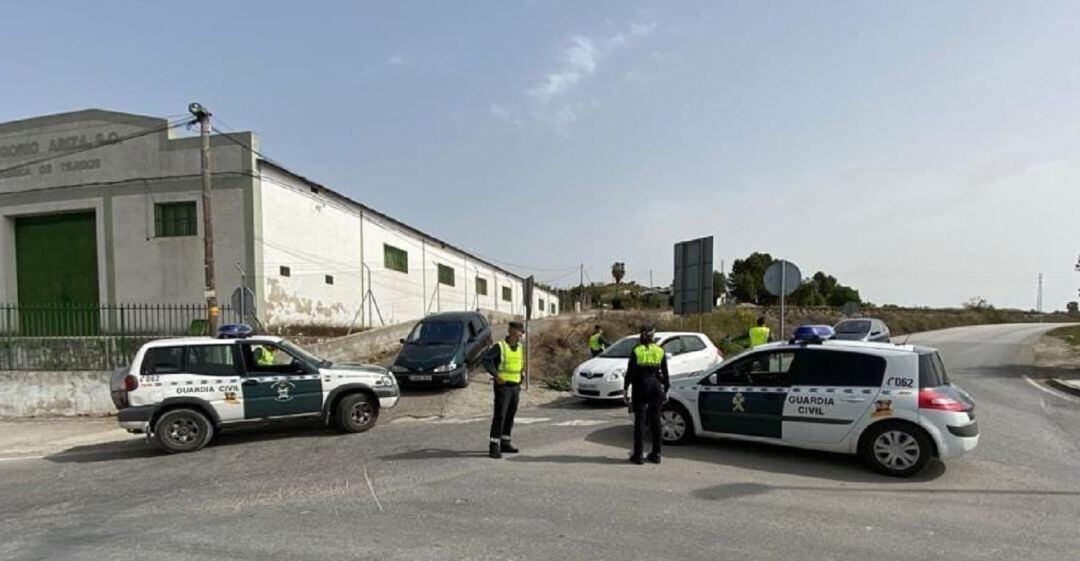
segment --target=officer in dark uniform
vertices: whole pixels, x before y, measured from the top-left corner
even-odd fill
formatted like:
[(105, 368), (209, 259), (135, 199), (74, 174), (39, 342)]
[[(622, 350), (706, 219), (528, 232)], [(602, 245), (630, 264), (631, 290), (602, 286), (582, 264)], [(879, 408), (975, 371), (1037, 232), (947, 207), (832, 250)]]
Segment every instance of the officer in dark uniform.
[(520, 322), (510, 322), (508, 326), (508, 334), (505, 340), (499, 341), (486, 352), (483, 358), (483, 363), (487, 371), (493, 378), (494, 398), (493, 417), (489, 435), (489, 456), (496, 459), (501, 458), (503, 453), (516, 453), (520, 451), (511, 444), (511, 434), (518, 405), (520, 390), (524, 369), (524, 346), (521, 340), (525, 328)]
[[(631, 405), (634, 413), (634, 445), (630, 461), (639, 465), (643, 464), (643, 440), (646, 418), (651, 426), (652, 448), (648, 458), (650, 462), (659, 464), (661, 460), (662, 434), (660, 413), (670, 388), (669, 372), (664, 349), (654, 342), (655, 330), (652, 326), (642, 326), (640, 333), (640, 343), (632, 350), (624, 382), (624, 400)], [(627, 391), (632, 388), (632, 399)]]

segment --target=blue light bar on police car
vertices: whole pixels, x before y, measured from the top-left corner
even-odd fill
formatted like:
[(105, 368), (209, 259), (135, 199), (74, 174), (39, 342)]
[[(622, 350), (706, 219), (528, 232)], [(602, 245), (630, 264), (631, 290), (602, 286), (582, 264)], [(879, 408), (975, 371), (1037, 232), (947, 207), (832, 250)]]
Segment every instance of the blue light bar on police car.
[(227, 324), (219, 327), (217, 335), (218, 339), (236, 339), (245, 338), (251, 335), (253, 331), (249, 325), (243, 324)]
[(827, 325), (802, 325), (795, 329), (792, 339), (795, 342), (818, 342), (832, 338), (834, 334), (832, 327)]

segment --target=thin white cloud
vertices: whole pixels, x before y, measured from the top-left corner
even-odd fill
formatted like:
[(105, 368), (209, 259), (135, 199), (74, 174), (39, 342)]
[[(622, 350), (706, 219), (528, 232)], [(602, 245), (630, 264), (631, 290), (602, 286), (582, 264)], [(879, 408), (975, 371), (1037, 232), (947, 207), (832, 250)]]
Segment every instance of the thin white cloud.
[(409, 63), (404, 56), (400, 54), (393, 54), (386, 59), (386, 64), (393, 66), (405, 66)]
[[(530, 107), (526, 111), (537, 121), (551, 124), (561, 134), (566, 134), (566, 127), (578, 120), (583, 104), (572, 99), (575, 90), (589, 78), (598, 74), (606, 60), (619, 50), (631, 46), (634, 42), (652, 35), (657, 28), (657, 23), (631, 23), (628, 28), (606, 37), (572, 36), (558, 57), (559, 64), (555, 69), (544, 74), (540, 81), (525, 91)], [(491, 108), (492, 115), (508, 122), (513, 118), (509, 107), (495, 103)], [(515, 119), (516, 123), (520, 124), (520, 119)]]

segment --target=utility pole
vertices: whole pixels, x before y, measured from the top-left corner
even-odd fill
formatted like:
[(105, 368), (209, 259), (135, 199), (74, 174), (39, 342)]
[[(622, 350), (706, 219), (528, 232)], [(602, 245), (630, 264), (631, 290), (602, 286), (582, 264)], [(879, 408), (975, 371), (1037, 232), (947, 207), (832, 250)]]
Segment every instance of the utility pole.
[(651, 288), (654, 286), (653, 279), (653, 272), (650, 268), (649, 273), (649, 288)]
[(582, 262), (579, 266), (579, 312), (584, 312), (584, 301), (585, 297), (584, 288), (584, 268)]
[(215, 269), (211, 180), (210, 127), (209, 119), (212, 114), (204, 107), (194, 102), (189, 105), (189, 111), (200, 123), (201, 149), (202, 198), (204, 237), (204, 260), (205, 282), (204, 294), (207, 300), (208, 320), (208, 335), (214, 335), (217, 331), (220, 311), (217, 304)]

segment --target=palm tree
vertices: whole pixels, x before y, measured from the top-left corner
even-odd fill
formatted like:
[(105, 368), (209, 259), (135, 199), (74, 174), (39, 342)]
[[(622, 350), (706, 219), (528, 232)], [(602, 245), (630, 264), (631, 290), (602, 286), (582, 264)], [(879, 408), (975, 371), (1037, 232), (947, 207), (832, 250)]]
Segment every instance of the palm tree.
[(611, 272), (616, 284), (620, 284), (625, 275), (625, 263), (621, 262), (616, 262), (612, 265)]

